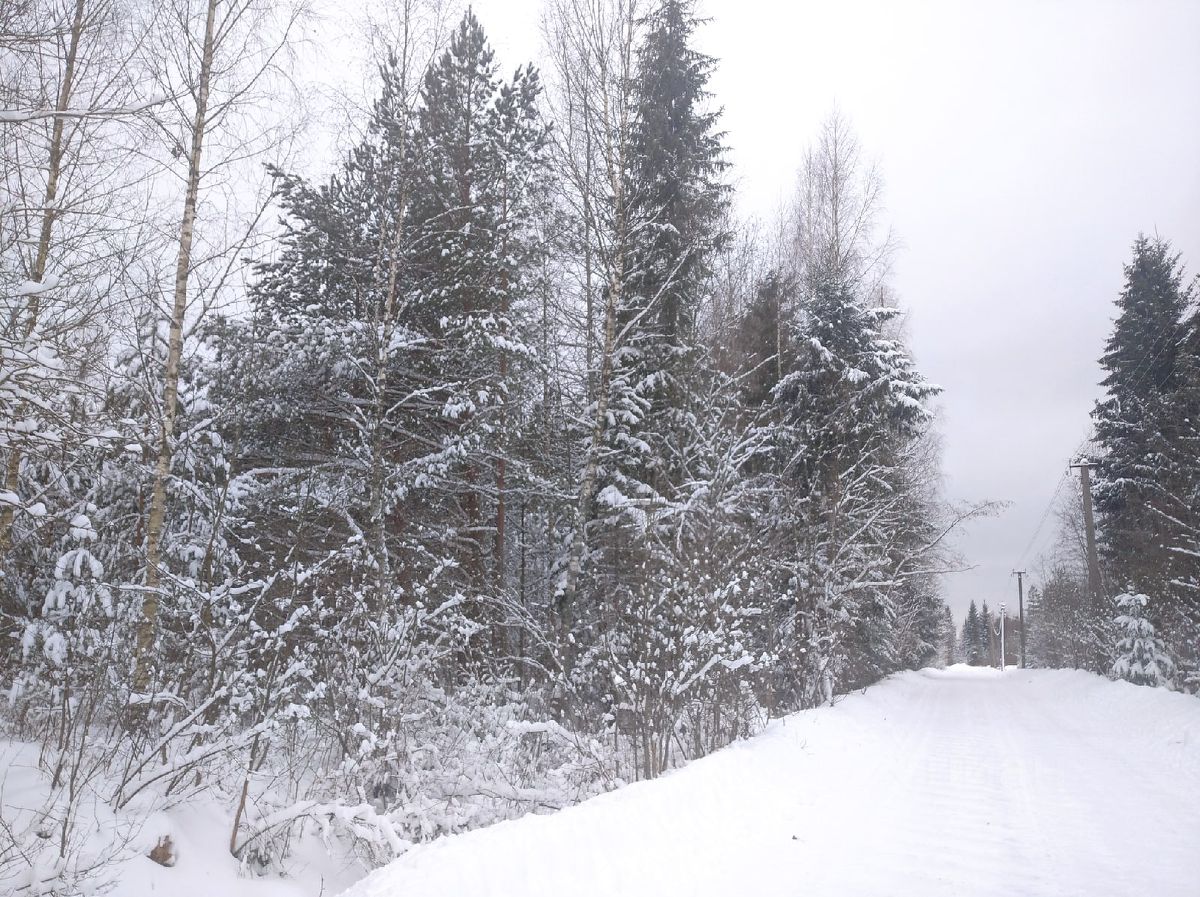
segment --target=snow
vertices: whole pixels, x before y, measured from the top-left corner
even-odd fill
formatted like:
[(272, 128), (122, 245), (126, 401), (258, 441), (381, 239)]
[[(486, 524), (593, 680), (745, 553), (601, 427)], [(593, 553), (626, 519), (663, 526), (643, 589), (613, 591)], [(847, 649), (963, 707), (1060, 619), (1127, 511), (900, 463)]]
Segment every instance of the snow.
[[(86, 870), (93, 860), (98, 866), (91, 872), (83, 871), (78, 883), (84, 893), (110, 893), (116, 895), (170, 895), (176, 897), (308, 897), (335, 893), (363, 875), (362, 863), (326, 845), (316, 833), (303, 837), (280, 875), (254, 876), (229, 853), (230, 807), (210, 798), (198, 798), (168, 809), (114, 813), (107, 805), (99, 783), (85, 783), (77, 809), (88, 821), (79, 850), (82, 857), (67, 871)], [(44, 778), (37, 769), (37, 745), (0, 740), (0, 801), (3, 805), (3, 822), (21, 830), (50, 805), (62, 809), (46, 792)], [(147, 856), (163, 834), (171, 837), (174, 865), (165, 868)], [(52, 836), (35, 868), (49, 878), (57, 831), (53, 824), (45, 826)], [(28, 888), (28, 872), (16, 882), (17, 894), (72, 893), (68, 890), (41, 891)], [(0, 879), (0, 894), (13, 882), (11, 878)], [(10, 858), (0, 842), (0, 861)]]
[(590, 895), (784, 895), (863, 897), (1106, 896), (1197, 897), (1200, 881), (1200, 700), (1073, 671), (998, 671), (959, 666), (899, 675), (831, 707), (804, 712), (773, 723), (765, 732), (653, 782), (639, 783), (549, 816), (532, 816), (419, 846), (348, 890), (343, 897), (586, 897)]

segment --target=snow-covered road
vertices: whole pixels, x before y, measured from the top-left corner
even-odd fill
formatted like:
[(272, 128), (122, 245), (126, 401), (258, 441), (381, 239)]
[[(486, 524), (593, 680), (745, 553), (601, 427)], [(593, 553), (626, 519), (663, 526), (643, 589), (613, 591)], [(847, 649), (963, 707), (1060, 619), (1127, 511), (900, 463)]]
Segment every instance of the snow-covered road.
[(738, 744), (655, 782), (637, 784), (551, 816), (530, 817), (418, 847), (347, 892), (355, 897), (611, 897), (689, 895), (785, 895), (861, 897), (1037, 897), (1200, 897), (1200, 700), (1066, 671), (994, 671), (957, 667), (900, 675), (828, 708), (792, 715), (753, 740)]

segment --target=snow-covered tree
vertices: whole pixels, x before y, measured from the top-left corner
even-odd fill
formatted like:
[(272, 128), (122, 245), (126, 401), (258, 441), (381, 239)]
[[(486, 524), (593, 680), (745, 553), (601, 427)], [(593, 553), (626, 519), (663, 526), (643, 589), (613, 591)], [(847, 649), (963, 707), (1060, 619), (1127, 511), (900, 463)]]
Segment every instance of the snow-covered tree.
[(972, 599), (965, 617), (961, 635), (961, 653), (965, 662), (973, 666), (986, 664), (986, 654), (980, 639), (980, 615), (976, 603)]
[(1040, 667), (1089, 669), (1095, 672), (1106, 672), (1111, 665), (1111, 620), (1096, 620), (1096, 601), (1087, 595), (1086, 575), (1057, 562), (1039, 576), (1040, 582), (1031, 589), (1027, 614), (1028, 634), (1027, 647), (1029, 664)]
[(945, 666), (950, 666), (960, 661), (961, 655), (959, 651), (958, 638), (951, 609), (947, 605), (944, 610), (944, 614), (941, 635), (942, 652), (941, 663)]
[(138, 142), (147, 95), (131, 57), (142, 35), (120, 4), (106, 0), (42, 0), (15, 6), (0, 71), (0, 210), (0, 319), (0, 522), (0, 567), (9, 575), (0, 586), (0, 610), (22, 615), (39, 605), (38, 588), (21, 596), (22, 584), (38, 574), (30, 556), (65, 532), (78, 510), (71, 495), (63, 508), (52, 501), (63, 494), (45, 474), (76, 470), (78, 460), (119, 435), (102, 411), (103, 375), (116, 321), (121, 321), (133, 287), (138, 253), (151, 253), (158, 242), (142, 212), (150, 189)]
[(714, 62), (692, 47), (697, 21), (688, 3), (666, 0), (651, 10), (638, 54), (633, 90), (625, 191), (634, 228), (623, 265), (625, 278), (615, 325), (622, 338), (613, 362), (609, 406), (612, 423), (606, 430), (607, 451), (600, 486), (608, 526), (652, 526), (656, 515), (678, 502), (685, 475), (674, 447), (697, 424), (695, 394), (701, 390), (696, 321), (712, 254), (724, 238), (722, 223), (729, 188), (719, 179), (725, 167), (717, 114), (709, 108), (708, 82)]
[(443, 418), (453, 422), (443, 441), (442, 454), (447, 472), (441, 483), (453, 493), (458, 540), (469, 549), (459, 562), (476, 589), (502, 587), (506, 584), (508, 490), (514, 485), (512, 422), (522, 414), (518, 403), (528, 393), (518, 385), (537, 370), (532, 299), (538, 283), (540, 243), (538, 205), (544, 197), (546, 128), (539, 116), (540, 78), (531, 66), (518, 69), (509, 83), (502, 83), (481, 25), (468, 10), (445, 51), (424, 76), (413, 146), (423, 182), (414, 196), (413, 227), (421, 233), (414, 262), (420, 304), (436, 323), (429, 337), (437, 348)]
[(1170, 683), (1174, 670), (1174, 663), (1166, 651), (1146, 613), (1149, 600), (1145, 594), (1125, 592), (1116, 598), (1116, 606), (1120, 612), (1114, 621), (1118, 636), (1116, 644), (1116, 658), (1113, 663), (1112, 674), (1117, 677), (1139, 685), (1162, 686)]
[(1195, 544), (1197, 466), (1195, 460), (1196, 340), (1189, 337), (1188, 311), (1192, 298), (1179, 257), (1165, 240), (1140, 236), (1133, 245), (1133, 257), (1125, 269), (1125, 285), (1117, 301), (1118, 314), (1101, 360), (1106, 394), (1092, 413), (1101, 452), (1093, 491), (1106, 567), (1112, 580), (1129, 583), (1139, 593), (1152, 596), (1147, 612), (1162, 637), (1183, 656), (1195, 657), (1193, 630), (1197, 624), (1195, 582), (1200, 576)]
[[(303, 5), (245, 0), (168, 0), (154, 7), (107, 0), (25, 0), (0, 10), (0, 44), (38, 67), (0, 66), (0, 170), (17, 207), (2, 209), (0, 305), (11, 326), (0, 338), (0, 611), (4, 733), (41, 743), (54, 798), (42, 816), (62, 831), (22, 830), (64, 892), (83, 837), (77, 782), (117, 813), (134, 815), (207, 793), (228, 808), (229, 851), (248, 868), (278, 867), (311, 823), (376, 865), (415, 841), (578, 800), (629, 778), (651, 777), (757, 730), (770, 714), (818, 704), (896, 670), (954, 660), (952, 622), (938, 592), (947, 535), (964, 515), (941, 501), (930, 401), (938, 391), (917, 371), (886, 283), (889, 240), (878, 227), (880, 184), (840, 114), (831, 118), (805, 159), (796, 203), (770, 240), (734, 219), (710, 59), (696, 49), (701, 23), (692, 0), (550, 0), (551, 86), (528, 66), (506, 79), (473, 12), (444, 34), (436, 1), (389, 5), (395, 47), (381, 57), (375, 102), (347, 107), (346, 154), (316, 180), (287, 152), (293, 105), (277, 101)], [(267, 194), (282, 215), (271, 232)]]
[[(872, 226), (879, 199), (872, 173), (860, 166), (855, 143), (843, 119), (833, 117), (807, 159), (797, 213), (794, 263), (802, 293), (785, 339), (776, 338), (775, 363), (779, 372), (763, 422), (773, 462), (763, 473), (775, 483), (774, 507), (764, 516), (776, 533), (765, 540), (779, 546), (779, 562), (788, 573), (790, 598), (778, 608), (791, 656), (808, 669), (792, 679), (809, 683), (807, 701), (832, 690), (834, 682), (870, 681), (899, 660), (893, 636), (899, 616), (915, 614), (925, 620), (920, 644), (930, 644), (940, 603), (936, 595), (915, 591), (923, 564), (932, 563), (941, 540), (936, 516), (927, 514), (936, 504), (926, 472), (937, 465), (924, 438), (931, 418), (926, 402), (939, 392), (918, 373), (903, 343), (891, 329), (898, 312), (878, 301), (881, 249)], [(859, 222), (852, 230), (834, 209), (854, 210)], [(766, 302), (783, 307), (766, 293)]]

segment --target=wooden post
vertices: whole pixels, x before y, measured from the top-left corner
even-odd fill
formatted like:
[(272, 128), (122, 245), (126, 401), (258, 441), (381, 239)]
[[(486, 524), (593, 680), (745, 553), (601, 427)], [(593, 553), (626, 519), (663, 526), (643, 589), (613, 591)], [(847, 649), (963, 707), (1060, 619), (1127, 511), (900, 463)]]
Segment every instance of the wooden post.
[(1026, 642), (1025, 625), (1023, 607), (1023, 577), (1027, 571), (1013, 571), (1013, 575), (1018, 576), (1019, 606), (1020, 638), (1020, 666), (1023, 670), (1026, 666)]
[(1090, 486), (1090, 470), (1095, 464), (1082, 457), (1079, 461), (1070, 465), (1072, 469), (1079, 469), (1081, 486), (1085, 529), (1087, 547), (1088, 583), (1091, 600), (1095, 603), (1100, 597), (1102, 588), (1101, 575), (1096, 545), (1095, 528)]

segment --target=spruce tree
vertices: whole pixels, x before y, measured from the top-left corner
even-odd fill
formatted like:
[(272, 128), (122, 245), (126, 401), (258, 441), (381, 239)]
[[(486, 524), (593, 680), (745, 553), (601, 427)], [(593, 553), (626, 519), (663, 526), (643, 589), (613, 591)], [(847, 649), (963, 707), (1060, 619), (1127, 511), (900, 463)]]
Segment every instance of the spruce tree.
[(978, 640), (980, 648), (982, 665), (994, 665), (996, 661), (996, 653), (993, 647), (993, 617), (986, 601), (983, 601), (978, 622), (979, 629)]
[[(930, 489), (921, 472), (929, 462), (923, 439), (931, 419), (927, 403), (939, 390), (922, 378), (894, 327), (899, 311), (880, 302), (866, 262), (884, 252), (872, 244), (877, 188), (860, 164), (844, 121), (835, 117), (810, 155), (797, 219), (831, 226), (806, 228), (796, 235), (798, 299), (782, 323), (771, 321), (768, 304), (767, 329), (783, 329), (782, 354), (763, 346), (755, 353), (766, 359), (778, 354), (782, 369), (772, 373), (770, 409), (762, 417), (771, 465), (764, 465), (786, 495), (765, 516), (773, 530), (763, 541), (779, 545), (778, 565), (792, 573), (802, 627), (786, 629), (789, 643), (797, 630), (803, 640), (830, 645), (837, 662), (792, 674), (800, 680), (815, 673), (853, 687), (895, 667), (918, 640), (898, 638), (891, 621), (901, 618), (936, 622), (939, 597), (911, 572), (911, 558), (930, 534)], [(812, 652), (801, 643), (797, 660), (803, 668)], [(775, 611), (786, 621), (798, 613), (783, 605)], [(839, 213), (856, 209), (855, 225)]]
[(942, 634), (945, 666), (951, 666), (958, 662), (959, 654), (958, 654), (956, 634), (952, 613), (948, 605), (944, 609), (944, 617), (942, 627)]
[(1114, 621), (1118, 637), (1112, 671), (1113, 675), (1138, 685), (1162, 686), (1170, 682), (1175, 664), (1165, 650), (1162, 641), (1156, 635), (1154, 626), (1146, 614), (1148, 599), (1144, 594), (1124, 593), (1116, 598), (1116, 606), (1120, 612)]
[[(1169, 492), (1172, 535), (1170, 546), (1171, 580), (1156, 607), (1160, 636), (1178, 662), (1181, 677), (1191, 676), (1190, 681), (1180, 681), (1178, 685), (1192, 691), (1200, 691), (1200, 628), (1200, 459), (1200, 310), (1194, 310), (1186, 321), (1177, 356), (1178, 385), (1171, 398), (1172, 415), (1168, 443), (1171, 483)], [(1188, 295), (1192, 299), (1196, 298), (1199, 279), (1194, 280)]]
[(1106, 396), (1093, 411), (1097, 440), (1103, 449), (1093, 490), (1096, 509), (1101, 519), (1102, 543), (1113, 576), (1139, 584), (1161, 586), (1167, 560), (1162, 550), (1167, 533), (1161, 512), (1170, 488), (1169, 451), (1173, 397), (1181, 385), (1178, 358), (1182, 333), (1182, 317), (1187, 300), (1178, 259), (1166, 241), (1139, 236), (1133, 246), (1133, 259), (1125, 268), (1125, 285), (1117, 301), (1118, 315), (1101, 360)]
[(758, 410), (771, 404), (773, 391), (785, 372), (794, 369), (794, 325), (792, 320), (798, 287), (795, 276), (773, 268), (756, 285), (754, 296), (738, 321), (734, 348), (737, 359), (744, 402), (749, 409)]
[(688, 0), (663, 0), (644, 21), (645, 35), (638, 50), (637, 75), (633, 90), (633, 124), (625, 186), (633, 223), (630, 252), (624, 263), (626, 281), (615, 327), (625, 337), (614, 361), (611, 407), (616, 425), (607, 436), (611, 446), (607, 488), (608, 505), (626, 509), (640, 524), (644, 508), (672, 504), (685, 476), (673, 447), (696, 425), (694, 396), (704, 388), (694, 381), (700, 376), (696, 321), (715, 251), (728, 239), (723, 225), (730, 189), (721, 179), (726, 167), (722, 134), (717, 129), (719, 110), (711, 109), (707, 86), (715, 61), (692, 47), (698, 21)]
[(983, 662), (980, 641), (979, 642), (980, 622), (979, 612), (974, 600), (971, 600), (962, 630), (962, 651), (965, 662), (972, 666), (978, 666)]
[[(673, 684), (663, 678), (668, 656), (687, 666), (700, 648), (694, 621), (711, 620), (705, 627), (711, 637), (736, 621), (738, 600), (711, 606), (709, 597), (742, 574), (735, 569), (736, 543), (727, 543), (733, 499), (717, 500), (736, 484), (740, 434), (726, 428), (737, 395), (700, 350), (698, 319), (712, 270), (713, 254), (724, 244), (729, 188), (723, 181), (724, 149), (707, 88), (714, 62), (692, 47), (699, 23), (688, 0), (661, 0), (642, 22), (628, 111), (631, 126), (619, 185), (629, 218), (619, 227), (619, 247), (611, 285), (613, 345), (604, 419), (596, 429), (600, 459), (587, 542), (596, 549), (590, 564), (590, 586), (599, 597), (588, 625), (596, 627), (595, 647), (580, 657), (577, 669), (592, 690), (601, 682), (609, 698), (633, 706), (639, 732), (657, 731), (683, 707)], [(646, 773), (662, 763), (668, 747), (640, 736)], [(623, 695), (610, 682), (637, 683), (635, 695)], [(620, 621), (619, 633), (610, 631), (613, 619)]]
[[(1142, 235), (1134, 242), (1132, 259), (1125, 269), (1125, 285), (1117, 301), (1118, 313), (1101, 361), (1106, 394), (1093, 411), (1097, 439), (1102, 449), (1093, 491), (1106, 565), (1111, 579), (1130, 584), (1133, 591), (1152, 596), (1146, 612), (1163, 636), (1183, 647), (1196, 623), (1195, 590), (1186, 584), (1196, 577), (1197, 561), (1189, 551), (1189, 520), (1194, 520), (1196, 471), (1194, 429), (1196, 402), (1194, 348), (1184, 316), (1191, 299), (1179, 257), (1167, 241)], [(1100, 621), (1108, 614), (1099, 606), (1092, 614)]]
[(894, 309), (868, 307), (843, 278), (830, 276), (817, 283), (805, 306), (805, 318), (794, 337), (799, 346), (795, 366), (776, 387), (776, 394), (797, 443), (807, 448), (796, 456), (796, 473), (815, 491), (834, 490), (841, 471), (871, 455), (886, 459), (893, 439), (905, 440), (916, 437), (931, 417), (925, 403), (941, 391), (922, 378), (902, 344), (884, 334), (886, 323), (900, 313)]

